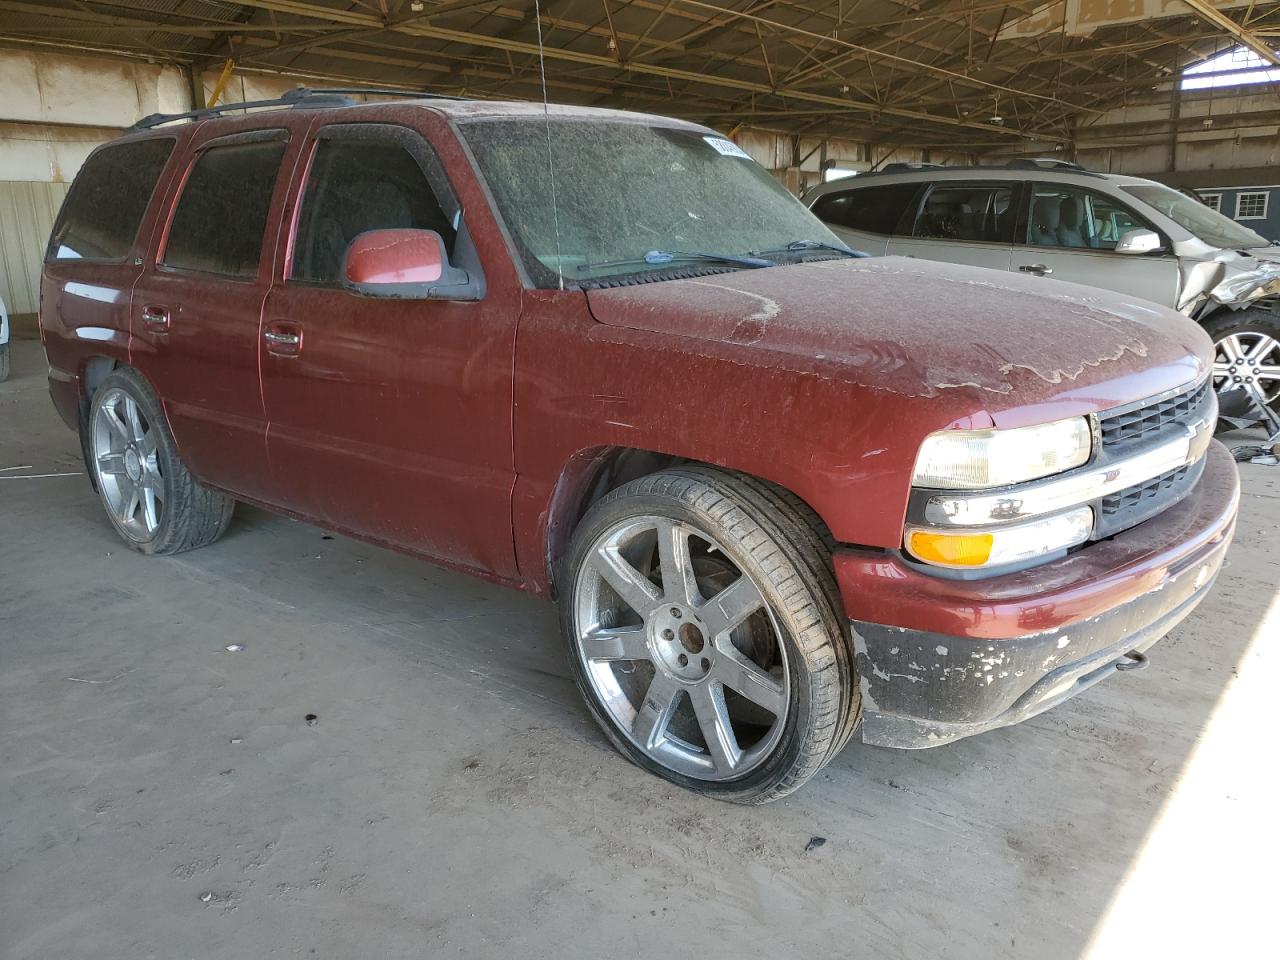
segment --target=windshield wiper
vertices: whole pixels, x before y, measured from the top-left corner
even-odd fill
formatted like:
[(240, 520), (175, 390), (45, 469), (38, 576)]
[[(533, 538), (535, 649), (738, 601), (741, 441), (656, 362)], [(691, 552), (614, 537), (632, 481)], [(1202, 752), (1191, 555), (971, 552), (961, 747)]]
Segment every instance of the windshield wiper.
[(759, 251), (763, 253), (799, 252), (807, 250), (824, 250), (834, 252), (853, 258), (868, 258), (871, 254), (841, 245), (837, 245), (815, 240), (801, 239), (792, 241), (783, 247), (772, 250)]
[(773, 261), (755, 256), (694, 252), (652, 250), (637, 258), (627, 258), (581, 264), (575, 268), (579, 271), (595, 269), (637, 265), (651, 265), (660, 266), (679, 261), (700, 261), (737, 264), (746, 267), (756, 268), (776, 266)]

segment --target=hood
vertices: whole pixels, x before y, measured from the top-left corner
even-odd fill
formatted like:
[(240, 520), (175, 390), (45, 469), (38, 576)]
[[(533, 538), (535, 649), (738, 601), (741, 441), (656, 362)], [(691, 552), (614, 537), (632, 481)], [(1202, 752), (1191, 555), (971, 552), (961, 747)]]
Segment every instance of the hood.
[(1211, 364), (1211, 341), (1194, 322), (1155, 304), (1094, 288), (966, 266), (889, 257), (871, 259), (821, 261), (710, 276), (588, 290), (591, 313), (599, 323), (749, 348), (758, 355), (749, 362), (782, 366), (909, 396), (932, 397), (950, 389), (978, 391), (988, 412), (1076, 395), (1084, 412), (1140, 399), (1197, 378)]

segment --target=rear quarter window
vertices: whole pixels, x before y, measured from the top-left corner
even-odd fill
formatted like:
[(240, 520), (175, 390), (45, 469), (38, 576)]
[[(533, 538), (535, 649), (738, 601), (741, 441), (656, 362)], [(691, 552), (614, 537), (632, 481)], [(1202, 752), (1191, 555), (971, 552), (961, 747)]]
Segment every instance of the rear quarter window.
[(156, 138), (105, 146), (87, 158), (76, 178), (55, 224), (46, 257), (55, 260), (121, 260), (129, 253), (159, 177), (173, 149), (175, 141), (170, 138)]
[(824, 195), (814, 205), (813, 212), (825, 223), (870, 233), (888, 236), (894, 234), (906, 210), (920, 189), (919, 183), (897, 183), (860, 187)]

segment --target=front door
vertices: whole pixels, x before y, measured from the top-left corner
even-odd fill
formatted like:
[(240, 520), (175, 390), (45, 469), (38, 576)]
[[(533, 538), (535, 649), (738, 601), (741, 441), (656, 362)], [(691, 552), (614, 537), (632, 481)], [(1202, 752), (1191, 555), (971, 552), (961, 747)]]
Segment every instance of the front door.
[(892, 237), (888, 245), (889, 255), (898, 255), (1005, 270), (1009, 268), (1017, 209), (1018, 186), (1011, 182), (989, 181), (964, 182), (943, 180), (931, 184), (920, 199), (913, 222), (909, 219), (902, 231), (905, 235)]
[(1119, 254), (1114, 251), (1122, 234), (1132, 229), (1157, 230), (1140, 215), (1108, 195), (1079, 186), (1036, 181), (1031, 194), (1025, 241), (1014, 248), (1011, 268), (1024, 273), (1093, 286), (1138, 297), (1169, 307), (1176, 306), (1180, 273), (1167, 238), (1163, 250), (1147, 254)]
[(159, 390), (183, 462), (199, 480), (253, 500), (273, 500), (258, 368), (260, 314), (269, 284), (269, 256), (264, 258), (264, 244), (270, 212), (288, 147), (285, 130), (270, 130), (221, 137), (199, 147), (179, 189), (178, 198), (155, 263), (145, 268), (134, 289), (131, 321), (133, 362)]
[(418, 132), (397, 125), (352, 123), (319, 128), (311, 142), (282, 280), (268, 295), (263, 313), (262, 372), (272, 464), (290, 505), (328, 525), (458, 565), (515, 577), (509, 501), (514, 480), (511, 433), (513, 352), (520, 292), (509, 284), (492, 284), (480, 301), (407, 300), (358, 295), (342, 287), (344, 255), (353, 238), (366, 231), (390, 228), (427, 228), (442, 234), (452, 263), (475, 273), (481, 265), (462, 222), (459, 203), (434, 150)]

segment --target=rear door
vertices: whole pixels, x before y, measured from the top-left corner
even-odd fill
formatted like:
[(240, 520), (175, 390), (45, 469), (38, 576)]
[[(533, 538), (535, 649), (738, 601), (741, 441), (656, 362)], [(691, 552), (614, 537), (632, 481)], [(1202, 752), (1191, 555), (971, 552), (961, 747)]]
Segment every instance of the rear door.
[[(292, 242), (280, 251), (279, 282), (267, 298), (261, 347), (263, 387), (270, 424), (269, 451), (280, 483), (300, 511), (332, 526), (459, 565), (508, 577), (516, 576), (511, 527), (513, 357), (521, 291), (491, 262), (482, 262), (466, 228), (460, 201), (434, 146), (417, 130), (395, 124), (368, 122), (319, 126), (309, 142), (305, 176), (294, 194)], [(362, 232), (391, 228), (431, 229), (441, 234), (453, 264), (483, 276), (489, 286), (478, 303), (363, 296), (342, 287), (342, 269), (347, 246)]]
[(197, 479), (249, 499), (276, 503), (266, 448), (266, 425), (259, 382), (258, 349), (262, 306), (267, 292), (276, 231), (271, 228), (284, 195), (296, 149), (291, 149), (289, 132), (284, 126), (195, 139), (184, 175), (179, 180), (156, 256), (145, 268), (134, 290), (132, 316), (134, 364), (157, 386), (183, 460)]
[(1110, 195), (1073, 184), (1034, 182), (1031, 186), (1025, 236), (1015, 249), (1011, 262), (1013, 270), (1088, 285), (1136, 296), (1173, 308), (1176, 302), (1181, 277), (1170, 240), (1162, 235), (1163, 249), (1149, 254), (1117, 254), (1114, 249), (1121, 235), (1131, 229), (1159, 230), (1137, 212)]
[(918, 199), (905, 228), (889, 242), (889, 254), (1009, 270), (1018, 211), (1019, 186), (1013, 181), (974, 181), (944, 180), (930, 183)]

